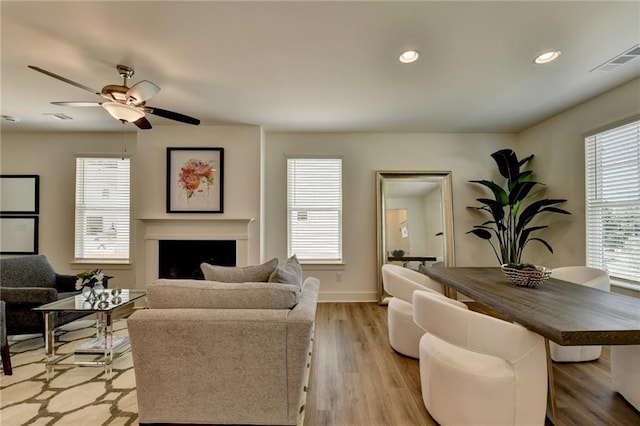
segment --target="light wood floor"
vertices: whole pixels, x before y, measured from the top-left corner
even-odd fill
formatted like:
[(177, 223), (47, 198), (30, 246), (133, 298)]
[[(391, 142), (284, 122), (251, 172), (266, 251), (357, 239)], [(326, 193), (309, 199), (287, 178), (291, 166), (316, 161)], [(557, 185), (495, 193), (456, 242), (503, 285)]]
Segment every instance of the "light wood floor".
[[(421, 398), (418, 360), (399, 355), (389, 346), (386, 317), (388, 309), (375, 303), (319, 303), (317, 313), (314, 346), (304, 426), (332, 425), (337, 426), (391, 426), (434, 425), (438, 424), (428, 415)], [(554, 364), (557, 392), (559, 425), (640, 425), (640, 414), (612, 390), (609, 371), (609, 350), (605, 347), (601, 358), (594, 362), (569, 364)]]

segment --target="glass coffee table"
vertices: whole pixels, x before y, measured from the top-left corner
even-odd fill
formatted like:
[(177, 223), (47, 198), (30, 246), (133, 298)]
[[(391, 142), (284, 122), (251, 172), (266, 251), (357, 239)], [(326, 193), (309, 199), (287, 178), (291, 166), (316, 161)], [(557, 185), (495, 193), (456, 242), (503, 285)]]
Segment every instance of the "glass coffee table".
[[(108, 378), (111, 374), (113, 360), (130, 350), (128, 336), (113, 337), (113, 319), (128, 316), (133, 310), (135, 301), (146, 297), (146, 290), (124, 289), (105, 289), (97, 294), (97, 298), (88, 301), (84, 296), (79, 295), (43, 305), (32, 309), (43, 313), (45, 325), (45, 343), (47, 376), (51, 378), (55, 366), (68, 366), (72, 365), (91, 366), (104, 366)], [(91, 314), (96, 314), (96, 337), (78, 346), (73, 352), (64, 354), (55, 354), (55, 333), (54, 316), (61, 312), (69, 312)]]

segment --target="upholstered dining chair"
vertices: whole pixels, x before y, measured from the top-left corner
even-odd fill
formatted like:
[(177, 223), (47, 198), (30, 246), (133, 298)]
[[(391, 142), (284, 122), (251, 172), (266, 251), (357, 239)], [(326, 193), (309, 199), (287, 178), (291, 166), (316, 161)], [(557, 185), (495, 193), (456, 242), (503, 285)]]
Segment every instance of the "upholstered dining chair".
[(612, 345), (610, 348), (610, 355), (611, 375), (614, 389), (624, 397), (636, 410), (640, 411), (640, 345)]
[(546, 351), (543, 337), (519, 325), (469, 310), (463, 303), (432, 292), (414, 291), (413, 296), (414, 321), (426, 331), (420, 341), (420, 372), (423, 401), (430, 415), (441, 425), (543, 425), (545, 421), (547, 389)]
[(443, 293), (442, 285), (419, 272), (394, 264), (384, 264), (382, 268), (383, 286), (386, 292), (392, 296), (388, 304), (388, 322), (389, 342), (393, 349), (404, 355), (415, 358), (419, 358), (419, 342), (424, 332), (413, 320), (412, 294), (416, 290), (425, 290)]
[[(596, 268), (583, 266), (568, 266), (553, 269), (550, 277), (606, 291), (610, 291), (610, 282), (608, 272)], [(550, 350), (552, 360), (556, 362), (579, 362), (592, 361), (598, 359), (601, 354), (602, 346), (562, 346), (550, 341)]]

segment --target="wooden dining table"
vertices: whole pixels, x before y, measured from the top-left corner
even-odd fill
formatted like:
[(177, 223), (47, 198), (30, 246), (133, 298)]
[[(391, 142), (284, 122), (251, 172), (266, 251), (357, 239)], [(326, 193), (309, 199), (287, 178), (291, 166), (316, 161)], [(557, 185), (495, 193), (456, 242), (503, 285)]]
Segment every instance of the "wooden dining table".
[(557, 420), (552, 362), (550, 356), (549, 339), (561, 345), (633, 345), (640, 344), (640, 299), (584, 286), (561, 280), (550, 278), (535, 288), (517, 286), (511, 283), (499, 267), (437, 267), (421, 269), (423, 273), (445, 286), (445, 293), (454, 298), (458, 292), (489, 308), (503, 318), (515, 322), (544, 337), (547, 351), (547, 370), (549, 382), (550, 416), (552, 421)]

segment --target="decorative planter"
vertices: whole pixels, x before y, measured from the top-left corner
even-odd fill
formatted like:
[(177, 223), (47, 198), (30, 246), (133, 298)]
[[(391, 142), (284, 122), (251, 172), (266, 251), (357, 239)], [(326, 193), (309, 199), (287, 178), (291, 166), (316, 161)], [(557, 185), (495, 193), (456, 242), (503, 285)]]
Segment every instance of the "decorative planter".
[(538, 287), (546, 280), (550, 277), (552, 270), (543, 266), (529, 265), (523, 265), (503, 264), (501, 267), (503, 272), (511, 282), (518, 286), (529, 287), (534, 288)]

